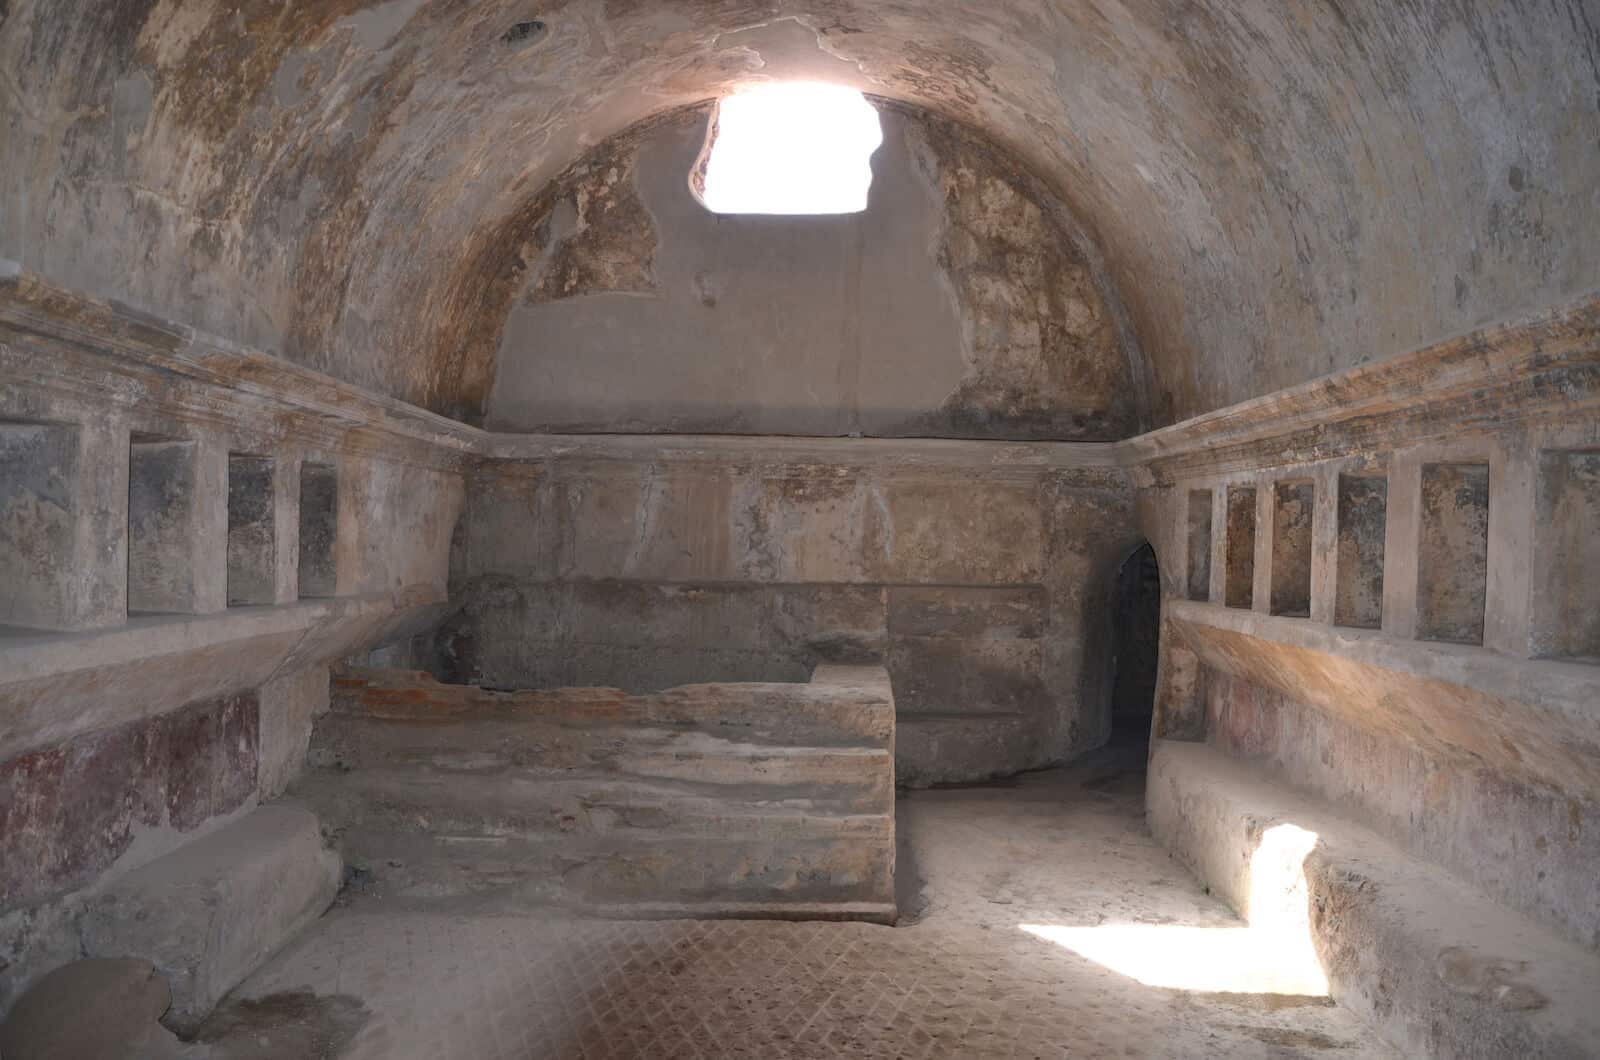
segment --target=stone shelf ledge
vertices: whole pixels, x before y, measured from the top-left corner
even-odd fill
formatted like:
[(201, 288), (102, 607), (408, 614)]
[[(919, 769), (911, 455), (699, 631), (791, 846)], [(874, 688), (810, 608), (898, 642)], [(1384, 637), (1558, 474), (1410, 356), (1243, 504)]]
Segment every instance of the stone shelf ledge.
[(1022, 442), (935, 438), (626, 434), (520, 434), (483, 432), (477, 441), (477, 452), (486, 459), (513, 461), (590, 460), (728, 463), (746, 461), (763, 464), (850, 463), (868, 467), (997, 470), (1056, 470), (1101, 469), (1115, 476), (1120, 466), (1117, 442)]
[(1480, 647), (1400, 639), (1377, 631), (1353, 629), (1193, 601), (1168, 600), (1165, 612), (1168, 630), (1205, 665), (1255, 682), (1366, 728), (1408, 737), (1437, 752), (1492, 764), (1518, 779), (1589, 797), (1600, 795), (1600, 781), (1591, 764), (1600, 753), (1600, 667), (1571, 662), (1514, 658)]
[(1354, 452), (1388, 450), (1549, 417), (1574, 418), (1593, 414), (1600, 405), (1600, 294), (1590, 293), (1547, 311), (1507, 320), (1433, 344), (1197, 416), (1117, 443), (1121, 464), (1140, 468), (1157, 482), (1168, 484), (1193, 476), (1334, 458)]
[(130, 617), (126, 625), (92, 632), (50, 633), (12, 628), (0, 629), (0, 760), (85, 733), (140, 719), (177, 703), (224, 695), (260, 685), (278, 675), (343, 657), (371, 640), (397, 634), (432, 617), (447, 599), (441, 587), (419, 585), (388, 592), (306, 600), (275, 606), (242, 607), (207, 615), (143, 615)]
[[(11, 261), (0, 259), (0, 363), (17, 371), (19, 378), (115, 403), (134, 403), (147, 410), (154, 406), (186, 420), (231, 422), (258, 417), (294, 421), (301, 436), (332, 445), (348, 444), (352, 432), (389, 448), (418, 444), (447, 460), (467, 455), (482, 432), (457, 421), (255, 349), (241, 346), (194, 328), (61, 287)], [(35, 366), (48, 363), (48, 373)]]

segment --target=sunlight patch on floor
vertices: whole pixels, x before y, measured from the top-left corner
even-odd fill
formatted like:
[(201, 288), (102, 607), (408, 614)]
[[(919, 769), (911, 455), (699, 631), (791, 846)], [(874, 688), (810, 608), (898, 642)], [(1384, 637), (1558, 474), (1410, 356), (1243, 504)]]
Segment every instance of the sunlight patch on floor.
[(1310, 937), (1308, 895), (1302, 863), (1317, 843), (1317, 834), (1287, 823), (1266, 830), (1250, 864), (1249, 926), (1221, 928), (1160, 924), (1106, 924), (1091, 926), (1020, 924), (1019, 930), (1068, 949), (1082, 957), (1149, 986), (1195, 991), (1328, 996), (1328, 983)]

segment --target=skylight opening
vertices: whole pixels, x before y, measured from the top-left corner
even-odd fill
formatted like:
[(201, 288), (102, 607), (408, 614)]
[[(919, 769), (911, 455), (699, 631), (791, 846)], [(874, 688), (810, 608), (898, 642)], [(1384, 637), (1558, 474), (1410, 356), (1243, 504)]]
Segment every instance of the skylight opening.
[(692, 182), (703, 204), (714, 213), (797, 215), (845, 214), (865, 211), (872, 177), (870, 157), (883, 140), (878, 113), (859, 91), (835, 85), (795, 82), (750, 87), (719, 101), (707, 152)]

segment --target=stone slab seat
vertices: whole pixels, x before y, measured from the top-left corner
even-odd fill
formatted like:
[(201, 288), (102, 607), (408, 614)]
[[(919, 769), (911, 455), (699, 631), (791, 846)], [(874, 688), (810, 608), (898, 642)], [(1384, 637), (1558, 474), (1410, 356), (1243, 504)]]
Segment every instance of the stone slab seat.
[(422, 769), (311, 770), (294, 783), (295, 796), (317, 807), (323, 820), (343, 829), (417, 829), (538, 837), (583, 834), (639, 835), (660, 832), (721, 838), (812, 838), (836, 835), (882, 836), (891, 831), (892, 785), (885, 779), (875, 791), (837, 785), (775, 789), (760, 786), (741, 790), (736, 797), (723, 786), (610, 777), (543, 776), (535, 774), (464, 774)]
[(514, 723), (530, 732), (581, 739), (584, 734), (617, 726), (698, 734), (727, 741), (785, 746), (889, 746), (893, 736), (892, 696), (886, 678), (874, 680), (870, 667), (822, 666), (809, 683), (768, 682), (685, 685), (646, 695), (630, 695), (616, 688), (577, 687), (537, 690), (502, 691), (442, 683), (428, 674), (415, 671), (349, 668), (335, 674), (330, 706), (336, 714), (397, 721), (448, 723), (465, 721)]
[(1436, 867), (1420, 862), (1377, 835), (1206, 744), (1158, 741), (1152, 749), (1147, 796), (1151, 831), (1185, 864), (1248, 919), (1251, 858), (1264, 833), (1282, 823), (1315, 832), (1318, 838), (1304, 862), (1312, 937), (1335, 999), (1367, 1020), (1406, 1056), (1517, 1058), (1600, 1056), (1600, 956), (1497, 904)]
[(643, 916), (783, 916), (894, 920), (894, 703), (887, 672), (880, 667), (823, 666), (808, 684), (744, 683), (689, 685), (643, 696), (592, 688), (500, 692), (445, 684), (412, 671), (352, 670), (342, 674), (332, 709), (316, 721), (306, 770), (292, 790), (316, 809), (373, 894), (427, 900), (463, 897), (518, 909), (542, 905)]
[(882, 794), (890, 766), (888, 748), (778, 745), (729, 740), (699, 732), (678, 732), (620, 722), (605, 728), (553, 729), (538, 721), (468, 717), (451, 723), (353, 717), (329, 713), (317, 719), (308, 765), (340, 771), (399, 769), (462, 777), (499, 776), (549, 780), (578, 776), (625, 776), (718, 790), (803, 791), (806, 785), (824, 784), (857, 791), (865, 799)]
[(193, 1030), (223, 996), (303, 928), (320, 916), (335, 899), (342, 873), (340, 856), (324, 847), (316, 815), (293, 801), (262, 805), (247, 815), (120, 878), (90, 899), (83, 918), (82, 935), (86, 953), (92, 957), (134, 957), (150, 961), (168, 979), (173, 995), (167, 1022), (181, 1031)]

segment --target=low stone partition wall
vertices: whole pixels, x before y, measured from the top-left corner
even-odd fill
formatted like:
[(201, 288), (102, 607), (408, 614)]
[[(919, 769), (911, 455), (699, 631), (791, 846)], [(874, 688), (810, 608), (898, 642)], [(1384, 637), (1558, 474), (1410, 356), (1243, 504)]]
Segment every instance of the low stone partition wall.
[(403, 899), (471, 896), (516, 907), (554, 905), (624, 916), (722, 916), (894, 920), (895, 705), (883, 667), (821, 666), (808, 684), (744, 683), (689, 685), (637, 697), (606, 687), (507, 692), (440, 683), (424, 673), (396, 670), (350, 670), (336, 677), (331, 711), (317, 720), (307, 768), (294, 790), (313, 805), (370, 892)]

